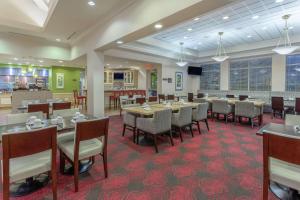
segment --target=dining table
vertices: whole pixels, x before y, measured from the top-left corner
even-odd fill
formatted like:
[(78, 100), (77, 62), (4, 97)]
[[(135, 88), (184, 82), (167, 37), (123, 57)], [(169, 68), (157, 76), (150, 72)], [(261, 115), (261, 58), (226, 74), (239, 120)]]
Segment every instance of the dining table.
[[(256, 135), (261, 136), (263, 136), (263, 134), (270, 133), (284, 135), (295, 138), (299, 138), (300, 140), (300, 133), (299, 129), (295, 126), (282, 124), (272, 123), (268, 123), (270, 124), (267, 124), (257, 131)], [(296, 200), (300, 200), (300, 194), (295, 190), (284, 185), (271, 181), (270, 182), (270, 189), (275, 196), (282, 200), (292, 200), (290, 199)]]
[[(22, 182), (18, 183), (15, 187), (11, 187), (11, 191), (10, 192), (12, 196), (16, 197), (23, 196), (38, 190), (48, 184), (49, 180), (48, 174), (44, 174), (36, 178), (32, 177), (28, 178)], [(57, 126), (57, 135), (63, 134), (70, 131), (74, 131), (76, 125), (76, 121), (75, 121), (73, 116), (68, 117), (63, 117), (62, 123), (54, 124), (52, 123), (51, 119), (42, 119), (42, 125), (38, 128), (44, 128), (52, 126)], [(16, 124), (12, 124), (0, 125), (0, 142), (1, 144), (3, 134), (11, 134), (20, 132), (24, 132), (32, 130), (35, 130), (35, 128), (31, 128), (27, 123), (20, 123)], [(79, 173), (83, 173), (87, 172), (91, 168), (93, 164), (92, 160), (88, 160), (86, 161), (81, 161), (79, 164)], [(74, 168), (70, 165), (65, 168), (64, 175), (74, 175)], [(85, 115), (84, 120), (97, 119), (92, 115)], [(2, 160), (2, 151), (1, 151), (0, 157)]]

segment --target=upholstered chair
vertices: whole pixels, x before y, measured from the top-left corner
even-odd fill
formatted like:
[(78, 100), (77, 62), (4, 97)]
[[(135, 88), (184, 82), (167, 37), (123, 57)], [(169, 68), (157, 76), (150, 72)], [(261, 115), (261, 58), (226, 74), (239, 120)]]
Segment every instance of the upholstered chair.
[(200, 125), (199, 121), (204, 121), (206, 124), (208, 132), (209, 130), (208, 122), (207, 118), (207, 114), (208, 108), (209, 103), (205, 102), (207, 103), (199, 103), (196, 109), (193, 110), (192, 115), (192, 120), (195, 125), (196, 123), (199, 133), (200, 134), (201, 134)]
[(192, 123), (192, 111), (193, 107), (189, 106), (184, 106), (186, 107), (181, 107), (178, 113), (173, 113), (172, 118), (172, 125), (175, 129), (179, 130), (181, 142), (183, 142), (182, 132), (182, 128), (186, 127), (187, 126), (189, 127), (193, 138), (194, 134), (193, 136)]
[(126, 112), (123, 115), (123, 131), (122, 136), (126, 135), (125, 134), (126, 129), (132, 131), (133, 133), (133, 142), (137, 141), (136, 140), (136, 115)]
[(254, 124), (254, 119), (259, 117), (261, 114), (260, 108), (256, 107), (254, 104), (254, 102), (242, 101), (237, 101), (235, 104), (235, 121), (239, 120), (239, 122), (242, 117), (248, 118), (250, 120), (252, 128), (253, 128)]
[(233, 114), (233, 107), (229, 104), (227, 100), (223, 100), (217, 99), (212, 101), (212, 117), (213, 119), (216, 113), (218, 117), (220, 113), (221, 114), (224, 115), (226, 123), (227, 123), (228, 119), (228, 118), (231, 114), (234, 119)]
[(120, 101), (120, 117), (122, 115), (122, 111), (123, 107), (124, 107), (128, 104), (128, 100), (129, 96), (121, 96), (119, 97)]
[(156, 153), (158, 153), (157, 140), (157, 136), (160, 135), (167, 133), (169, 134), (170, 141), (173, 147), (173, 145), (174, 145), (172, 137), (171, 126), (172, 110), (170, 109), (166, 109), (164, 110), (158, 111), (154, 113), (153, 118), (138, 118), (136, 119), (137, 137), (137, 144), (139, 141), (139, 136), (141, 131), (145, 134), (149, 134), (153, 136), (154, 141), (154, 145)]
[(285, 120), (285, 125), (291, 125), (293, 126), (300, 125), (300, 115), (295, 115), (287, 114)]
[(40, 112), (25, 113), (9, 114), (6, 116), (6, 124), (11, 124), (26, 123), (28, 119), (32, 116), (35, 116), (39, 119), (43, 119), (44, 118), (43, 114), (44, 113), (40, 111)]
[(54, 110), (53, 113), (53, 117), (61, 116), (62, 117), (71, 117), (75, 115), (75, 113), (80, 111), (79, 108), (73, 108), (71, 109)]

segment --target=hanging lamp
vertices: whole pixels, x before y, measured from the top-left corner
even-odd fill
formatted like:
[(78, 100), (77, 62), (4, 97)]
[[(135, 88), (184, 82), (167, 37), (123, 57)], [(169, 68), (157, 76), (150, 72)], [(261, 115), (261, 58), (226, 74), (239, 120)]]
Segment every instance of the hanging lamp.
[(217, 51), (216, 56), (212, 57), (212, 59), (218, 62), (222, 62), (229, 58), (229, 56), (227, 56), (224, 46), (223, 47), (222, 37), (224, 33), (222, 32), (220, 32), (218, 33), (219, 37), (219, 41)]
[(183, 55), (183, 44), (185, 43), (181, 42), (180, 43), (180, 57), (178, 61), (179, 62), (176, 62), (177, 65), (181, 67), (183, 67), (189, 63), (185, 61), (184, 62)]
[(282, 38), (280, 37), (279, 41), (276, 48), (273, 49), (273, 51), (281, 55), (285, 55), (289, 54), (293, 52), (299, 48), (299, 46), (292, 46), (291, 43), (289, 35), (288, 19), (289, 19), (291, 15), (285, 15), (281, 18), (284, 20), (285, 20), (285, 26), (283, 36), (283, 44), (282, 42)]

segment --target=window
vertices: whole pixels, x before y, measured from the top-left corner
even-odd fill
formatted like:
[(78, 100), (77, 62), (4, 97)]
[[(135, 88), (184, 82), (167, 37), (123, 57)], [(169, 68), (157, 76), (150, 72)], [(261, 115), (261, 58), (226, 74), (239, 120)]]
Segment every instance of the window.
[(272, 58), (260, 58), (258, 59), (252, 59), (248, 60), (234, 61), (230, 63), (230, 88), (231, 90), (262, 91), (270, 91), (271, 89), (271, 82), (272, 62)]
[(287, 56), (286, 67), (286, 91), (295, 91), (299, 92), (300, 90), (300, 54), (296, 55), (293, 55)]
[(220, 64), (216, 64), (216, 63), (214, 64), (206, 64), (201, 66), (202, 68), (202, 74), (200, 80), (200, 89), (203, 90), (220, 90)]

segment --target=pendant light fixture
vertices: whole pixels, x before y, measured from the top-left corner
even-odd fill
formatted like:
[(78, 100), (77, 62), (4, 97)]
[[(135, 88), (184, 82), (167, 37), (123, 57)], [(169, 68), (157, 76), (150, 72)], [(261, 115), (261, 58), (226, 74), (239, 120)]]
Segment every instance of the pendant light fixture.
[(181, 42), (180, 43), (180, 57), (178, 61), (179, 62), (176, 62), (177, 65), (181, 67), (183, 67), (189, 63), (185, 61), (184, 62), (183, 53), (183, 44), (185, 43)]
[[(282, 55), (286, 55), (291, 53), (298, 49), (300, 47), (298, 46), (292, 46), (291, 43), (289, 35), (288, 19), (289, 19), (291, 15), (285, 15), (281, 18), (284, 20), (285, 20), (285, 28), (282, 30), (284, 30), (283, 37), (280, 38), (276, 48), (273, 49), (273, 51), (277, 53)], [(282, 41), (283, 38), (283, 43)]]
[(216, 56), (212, 57), (212, 59), (218, 62), (222, 62), (229, 58), (229, 56), (227, 56), (225, 49), (222, 42), (222, 37), (224, 33), (222, 32), (220, 32), (218, 33), (219, 37), (219, 41), (217, 51)]

